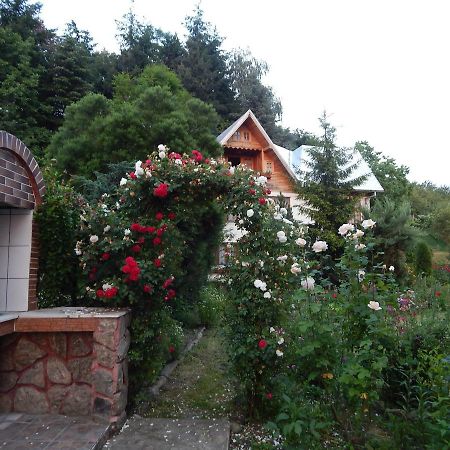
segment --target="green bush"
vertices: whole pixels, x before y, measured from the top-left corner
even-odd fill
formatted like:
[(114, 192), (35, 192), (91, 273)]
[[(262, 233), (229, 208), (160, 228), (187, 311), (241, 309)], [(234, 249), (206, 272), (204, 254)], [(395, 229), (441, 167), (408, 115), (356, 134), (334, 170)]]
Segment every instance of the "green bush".
[(36, 219), (39, 229), (40, 242), (39, 259), (39, 273), (37, 293), (39, 307), (50, 307), (74, 305), (78, 292), (77, 285), (80, 276), (79, 263), (74, 250), (76, 245), (80, 214), (79, 200), (78, 196), (71, 186), (63, 182), (60, 175), (49, 165), (43, 173), (47, 189), (42, 203), (37, 210)]
[(430, 249), (425, 242), (419, 242), (416, 247), (415, 258), (415, 269), (417, 275), (430, 275), (432, 270), (432, 254)]

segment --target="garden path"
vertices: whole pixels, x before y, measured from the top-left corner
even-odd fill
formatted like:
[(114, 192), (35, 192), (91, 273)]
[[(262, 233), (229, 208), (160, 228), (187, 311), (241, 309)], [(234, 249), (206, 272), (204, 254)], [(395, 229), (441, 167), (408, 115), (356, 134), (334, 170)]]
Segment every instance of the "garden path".
[(228, 450), (230, 427), (228, 419), (231, 411), (234, 394), (231, 381), (228, 375), (228, 364), (223, 346), (223, 342), (217, 330), (207, 330), (197, 346), (185, 357), (168, 378), (168, 382), (162, 387), (157, 398), (143, 403), (138, 409), (137, 414), (130, 418), (119, 433), (108, 441), (103, 449), (114, 450), (136, 449), (181, 450), (193, 449), (204, 450)]

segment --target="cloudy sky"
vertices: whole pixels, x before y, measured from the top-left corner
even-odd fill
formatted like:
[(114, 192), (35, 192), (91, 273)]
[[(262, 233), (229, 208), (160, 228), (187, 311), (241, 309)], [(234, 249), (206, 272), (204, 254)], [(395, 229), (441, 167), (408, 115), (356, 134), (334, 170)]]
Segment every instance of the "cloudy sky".
[[(224, 48), (249, 48), (253, 55), (268, 62), (271, 70), (264, 82), (271, 85), (282, 102), (284, 111), (282, 125), (318, 132), (318, 117), (325, 108), (338, 132), (338, 144), (349, 146), (358, 140), (366, 140), (378, 150), (410, 168), (410, 181), (430, 180), (439, 185), (450, 185), (450, 145), (448, 137), (450, 129), (450, 63), (448, 59), (450, 2), (446, 0), (276, 0), (201, 0), (206, 19), (215, 25), (220, 35), (225, 37)], [(115, 21), (130, 9), (130, 0), (42, 0), (42, 16), (47, 26), (64, 30), (64, 24), (73, 19), (79, 27), (90, 31), (99, 48), (117, 52)], [(183, 18), (194, 10), (197, 0), (135, 0), (134, 9), (138, 16), (155, 26), (184, 36)]]

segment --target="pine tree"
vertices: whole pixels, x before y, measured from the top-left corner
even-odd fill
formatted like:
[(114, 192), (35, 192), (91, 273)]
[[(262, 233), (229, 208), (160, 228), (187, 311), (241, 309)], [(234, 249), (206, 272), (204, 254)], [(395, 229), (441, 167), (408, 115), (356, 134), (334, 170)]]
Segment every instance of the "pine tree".
[(325, 111), (319, 120), (323, 133), (316, 146), (309, 148), (307, 157), (303, 159), (305, 167), (304, 171), (299, 171), (300, 181), (297, 186), (298, 195), (306, 202), (300, 207), (300, 212), (310, 217), (315, 223), (309, 228), (313, 238), (327, 241), (332, 256), (337, 256), (343, 244), (338, 236), (337, 231), (340, 225), (347, 222), (352, 218), (356, 204), (356, 199), (353, 194), (353, 187), (362, 183), (365, 177), (363, 176), (351, 178), (359, 163), (354, 161), (351, 149), (339, 148), (335, 145), (335, 129), (328, 121)]

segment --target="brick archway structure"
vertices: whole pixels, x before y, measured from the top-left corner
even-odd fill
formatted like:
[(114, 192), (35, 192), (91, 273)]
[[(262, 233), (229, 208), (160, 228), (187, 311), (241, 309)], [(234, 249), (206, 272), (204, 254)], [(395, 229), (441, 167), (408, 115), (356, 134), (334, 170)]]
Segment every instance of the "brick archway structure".
[(37, 308), (37, 297), (36, 293), (38, 273), (38, 254), (39, 250), (38, 231), (33, 215), (34, 210), (41, 204), (45, 189), (42, 173), (32, 153), (20, 139), (5, 131), (0, 130), (0, 311), (24, 311)]
[(20, 208), (33, 209), (42, 202), (42, 197), (45, 191), (45, 187), (42, 174), (38, 165), (30, 150), (26, 146), (23, 142), (13, 135), (5, 131), (0, 131), (0, 204), (5, 204), (15, 208)]

